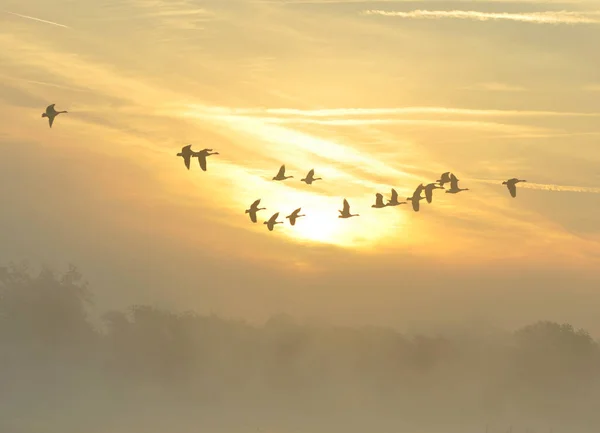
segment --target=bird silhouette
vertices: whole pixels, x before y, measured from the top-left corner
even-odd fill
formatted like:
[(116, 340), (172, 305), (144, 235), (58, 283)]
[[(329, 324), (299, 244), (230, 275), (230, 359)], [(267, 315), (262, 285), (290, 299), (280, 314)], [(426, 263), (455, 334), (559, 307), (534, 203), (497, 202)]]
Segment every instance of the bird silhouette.
[(217, 155), (220, 153), (216, 152), (211, 152), (214, 150), (212, 149), (204, 149), (202, 150), (194, 153), (193, 156), (198, 158), (199, 163), (200, 167), (203, 171), (207, 171), (207, 159), (206, 161), (207, 156), (213, 155)]
[(463, 191), (467, 191), (470, 189), (466, 188), (459, 188), (458, 185), (458, 181), (459, 181), (454, 174), (451, 174), (450, 178), (451, 188), (445, 191), (447, 193), (455, 194), (460, 192)]
[(415, 190), (412, 196), (407, 198), (408, 201), (411, 201), (414, 212), (418, 212), (420, 208), (420, 202), (423, 198), (425, 198), (420, 195), (424, 188), (423, 184), (421, 183)]
[(314, 181), (318, 180), (322, 180), (322, 178), (315, 178), (314, 175), (314, 169), (311, 169), (308, 173), (305, 178), (304, 178), (300, 180), (306, 183), (306, 184), (311, 185)]
[(406, 204), (406, 202), (399, 202), (398, 199), (398, 194), (395, 189), (392, 188), (391, 191), (391, 197), (387, 204), (385, 205), (388, 206), (395, 206), (403, 204)]
[(66, 111), (56, 111), (54, 107), (55, 107), (55, 104), (52, 104), (47, 107), (45, 112), (41, 115), (42, 118), (47, 117), (49, 121), (49, 126), (51, 129), (54, 122), (55, 117), (63, 113), (69, 113)]
[(375, 204), (374, 204), (370, 207), (375, 208), (382, 208), (386, 207), (386, 204), (384, 204), (383, 199), (383, 195), (380, 193), (376, 193), (376, 199)]
[(511, 196), (514, 198), (516, 197), (516, 184), (520, 182), (527, 182), (527, 180), (522, 180), (515, 178), (513, 178), (503, 182), (502, 184), (507, 186)]
[(431, 203), (432, 201), (433, 190), (436, 189), (444, 189), (444, 187), (443, 186), (439, 186), (435, 183), (431, 183), (427, 185), (426, 185), (424, 189), (427, 203)]
[(302, 208), (299, 208), (295, 210), (289, 215), (285, 217), (288, 219), (289, 219), (291, 225), (294, 226), (296, 222), (296, 219), (307, 215), (302, 214), (301, 216), (299, 213), (301, 209)]
[(452, 174), (450, 172), (446, 172), (441, 175), (441, 177), (436, 182), (440, 184), (441, 187), (443, 187), (445, 183), (450, 183), (451, 179), (450, 175)]
[(293, 178), (293, 176), (285, 176), (285, 165), (282, 165), (279, 170), (277, 174), (272, 180), (282, 181), (287, 179), (289, 178)]
[(267, 208), (260, 208), (257, 206), (261, 203), (261, 199), (257, 199), (257, 200), (253, 202), (249, 209), (245, 209), (245, 213), (249, 214), (250, 218), (253, 223), (257, 223), (257, 212), (261, 210), (265, 210)]
[(341, 214), (337, 217), (340, 218), (348, 218), (356, 216), (359, 216), (359, 214), (350, 214), (350, 206), (347, 200), (345, 199), (344, 198), (343, 205), (343, 210), (339, 210), (337, 211)]
[(264, 222), (263, 224), (267, 225), (269, 231), (273, 231), (275, 225), (278, 224), (283, 224), (283, 222), (279, 222), (275, 220), (279, 217), (279, 212), (273, 214), (269, 220)]
[(188, 170), (190, 169), (190, 165), (191, 157), (195, 156), (195, 152), (191, 150), (191, 145), (187, 145), (182, 148), (181, 152), (177, 153), (177, 156), (179, 156), (183, 158), (184, 162), (185, 165)]

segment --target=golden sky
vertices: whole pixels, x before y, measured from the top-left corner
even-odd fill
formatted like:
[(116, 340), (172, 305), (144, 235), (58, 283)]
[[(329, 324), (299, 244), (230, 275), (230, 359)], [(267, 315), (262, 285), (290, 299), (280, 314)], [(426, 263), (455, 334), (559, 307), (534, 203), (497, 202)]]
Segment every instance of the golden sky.
[[(445, 320), (472, 317), (526, 320), (564, 318), (600, 328), (589, 303), (600, 280), (600, 63), (596, 48), (600, 30), (600, 2), (592, 1), (262, 0), (171, 0), (27, 1), (8, 0), (0, 13), (0, 195), (3, 205), (0, 227), (5, 242), (0, 258), (59, 266), (76, 263), (92, 283), (100, 303), (156, 302), (257, 319), (277, 311), (349, 321), (399, 323), (399, 314), (416, 323), (424, 317)], [(455, 195), (439, 192), (415, 214), (408, 205), (372, 210), (376, 191), (388, 197), (392, 187), (407, 198), (419, 183), (434, 182), (445, 170), (454, 172), (468, 191)], [(187, 143), (195, 149), (212, 148), (221, 153), (208, 158), (208, 172), (201, 172), (195, 159), (188, 172), (176, 154)], [(293, 227), (285, 223), (269, 233), (262, 222), (278, 211), (281, 220), (299, 206), (306, 215)], [(69, 113), (58, 117), (52, 130), (40, 115), (50, 102)], [(262, 198), (259, 224), (252, 224), (243, 212), (256, 198)], [(513, 200), (501, 182), (512, 177), (527, 179)], [(336, 215), (345, 197), (359, 217), (341, 221)], [(323, 180), (309, 186), (299, 181), (312, 167)], [(293, 178), (280, 183), (271, 180), (282, 163)]]

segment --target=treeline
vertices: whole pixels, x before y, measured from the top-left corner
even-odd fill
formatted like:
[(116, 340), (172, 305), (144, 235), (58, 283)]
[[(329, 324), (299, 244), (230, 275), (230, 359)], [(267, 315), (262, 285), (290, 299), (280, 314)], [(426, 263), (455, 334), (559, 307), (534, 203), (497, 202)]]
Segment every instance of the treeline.
[(191, 313), (175, 313), (137, 304), (124, 311), (110, 311), (102, 316), (102, 327), (88, 317), (93, 306), (91, 294), (75, 268), (61, 275), (45, 270), (36, 273), (24, 266), (0, 267), (0, 432), (70, 432), (86, 428), (86, 432), (165, 431), (158, 419), (172, 432), (195, 431), (252, 431), (269, 426), (283, 431), (338, 432), (392, 429), (399, 432), (428, 429), (432, 432), (482, 431), (486, 424), (493, 426), (528, 425), (534, 431), (596, 432), (600, 426), (600, 346), (586, 331), (553, 322), (538, 322), (515, 331), (479, 337), (476, 333), (450, 336), (432, 335), (405, 335), (389, 329), (299, 325), (286, 315), (275, 316), (262, 326)]

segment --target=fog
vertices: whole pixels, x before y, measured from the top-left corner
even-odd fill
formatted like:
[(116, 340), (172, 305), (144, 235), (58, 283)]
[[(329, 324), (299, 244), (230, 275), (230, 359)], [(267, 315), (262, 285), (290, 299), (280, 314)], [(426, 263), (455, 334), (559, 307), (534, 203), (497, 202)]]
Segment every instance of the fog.
[(485, 432), (555, 432), (583, 433), (599, 431), (600, 421), (597, 404), (600, 393), (600, 346), (587, 332), (566, 324), (533, 320), (531, 324), (515, 330), (484, 329), (476, 326), (460, 331), (441, 328), (425, 333), (404, 334), (392, 329), (373, 327), (348, 327), (302, 322), (284, 314), (275, 315), (264, 324), (251, 324), (229, 318), (137, 305), (118, 311), (96, 311), (92, 290), (74, 267), (64, 272), (30, 269), (20, 264), (0, 268), (0, 431), (10, 433), (42, 433), (277, 432), (421, 432), (432, 433)]

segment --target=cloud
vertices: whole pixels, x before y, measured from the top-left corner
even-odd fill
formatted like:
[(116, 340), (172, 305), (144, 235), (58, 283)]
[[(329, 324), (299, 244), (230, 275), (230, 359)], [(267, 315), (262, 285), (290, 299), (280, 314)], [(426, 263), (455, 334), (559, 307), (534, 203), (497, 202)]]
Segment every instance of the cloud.
[(526, 88), (512, 85), (504, 83), (494, 82), (485, 82), (479, 83), (469, 86), (463, 88), (465, 89), (478, 90), (492, 91), (507, 92), (522, 92), (527, 90)]
[(600, 21), (597, 17), (600, 13), (600, 11), (577, 12), (571, 11), (551, 11), (522, 13), (488, 12), (456, 10), (445, 11), (439, 10), (416, 10), (407, 12), (397, 11), (371, 10), (366, 10), (361, 13), (367, 15), (378, 15), (391, 17), (421, 19), (441, 19), (445, 18), (462, 19), (467, 19), (481, 21), (492, 21), (503, 20), (541, 24), (595, 24), (600, 23)]
[(15, 16), (23, 18), (52, 25), (64, 28), (71, 28), (69, 26), (51, 21), (45, 20), (38, 18), (30, 16), (20, 14), (8, 11), (5, 11), (5, 13)]
[[(524, 183), (519, 183), (518, 188), (524, 188), (529, 189), (550, 191), (561, 192), (572, 192), (587, 193), (600, 194), (600, 187), (567, 186), (562, 185), (550, 184), (542, 184), (530, 182)], [(497, 185), (502, 184), (503, 180), (474, 179), (464, 179), (467, 180), (484, 183)]]
[[(254, 3), (266, 3), (286, 5), (305, 4), (324, 5), (347, 4), (385, 3), (408, 3), (431, 2), (438, 2), (441, 0), (255, 0)], [(587, 2), (589, 0), (451, 0), (454, 2), (487, 3), (521, 3), (544, 4), (578, 4)]]

